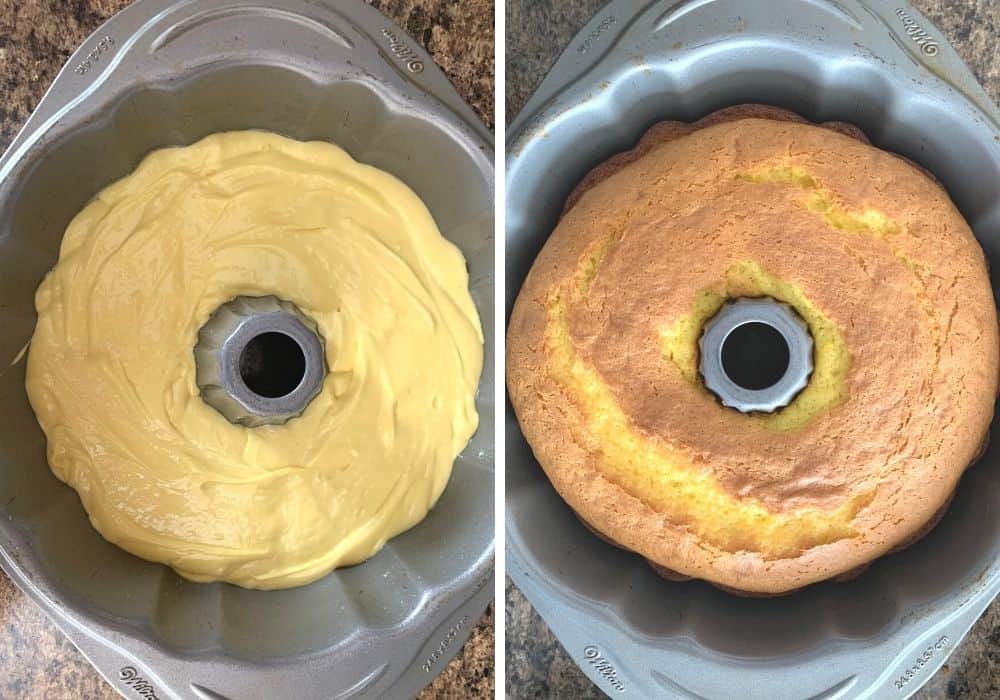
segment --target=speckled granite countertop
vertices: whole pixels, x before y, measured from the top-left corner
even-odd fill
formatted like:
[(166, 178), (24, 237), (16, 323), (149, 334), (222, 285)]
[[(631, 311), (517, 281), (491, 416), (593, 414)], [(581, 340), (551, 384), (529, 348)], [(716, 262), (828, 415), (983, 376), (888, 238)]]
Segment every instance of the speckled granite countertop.
[[(103, 21), (128, 4), (129, 0), (0, 0), (0, 152), (6, 148), (72, 51)], [(120, 697), (100, 676), (42, 612), (0, 572), (0, 697), (4, 700), (34, 700), (41, 697), (56, 700), (112, 700)], [(428, 50), (488, 126), (493, 127), (494, 71), (493, 0), (464, 0), (459, 4), (443, 0), (367, 0), (390, 17)], [(420, 696), (422, 700), (434, 698), (492, 698), (494, 694), (493, 611), (492, 605), (474, 630), (461, 653)]]
[[(506, 116), (510, 124), (575, 33), (605, 2), (601, 0), (506, 0)], [(506, 690), (508, 697), (524, 700), (531, 698), (572, 698), (579, 700), (605, 697), (575, 665), (537, 614), (508, 578), (506, 600)], [(1000, 0), (909, 0), (941, 29), (995, 102), (1000, 102)], [(990, 606), (962, 644), (953, 652), (946, 665), (913, 697), (917, 700), (952, 698), (959, 700), (995, 700), (1000, 697), (1000, 600)]]

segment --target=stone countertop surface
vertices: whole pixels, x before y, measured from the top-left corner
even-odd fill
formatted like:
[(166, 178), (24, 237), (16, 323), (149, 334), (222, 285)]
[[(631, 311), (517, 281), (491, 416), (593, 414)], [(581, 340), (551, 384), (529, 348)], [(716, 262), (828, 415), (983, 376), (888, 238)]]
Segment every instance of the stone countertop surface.
[[(511, 122), (576, 32), (606, 3), (601, 0), (506, 0), (506, 119)], [(506, 695), (511, 698), (573, 698), (579, 700), (605, 697), (579, 670), (532, 607), (508, 578), (506, 588)], [(1000, 102), (1000, 0), (910, 0), (913, 5), (940, 28), (995, 102)], [(914, 696), (915, 700), (995, 700), (1000, 697), (1000, 599), (992, 604), (937, 674)]]
[[(0, 153), (6, 148), (68, 57), (97, 26), (128, 4), (128, 0), (0, 0)], [(112, 700), (119, 697), (45, 615), (0, 571), (0, 698), (7, 700), (61, 699)], [(493, 0), (465, 0), (458, 4), (442, 0), (367, 0), (397, 23), (428, 50), (460, 92), (489, 127), (493, 127), (494, 65)], [(492, 698), (494, 694), (494, 617), (492, 604), (459, 654), (422, 694), (419, 698)]]

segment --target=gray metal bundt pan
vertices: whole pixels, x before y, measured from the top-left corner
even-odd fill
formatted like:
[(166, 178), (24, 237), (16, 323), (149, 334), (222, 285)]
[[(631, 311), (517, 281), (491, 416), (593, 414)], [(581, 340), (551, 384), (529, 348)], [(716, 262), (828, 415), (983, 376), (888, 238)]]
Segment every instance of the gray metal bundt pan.
[[(841, 120), (858, 124), (878, 146), (904, 154), (931, 170), (944, 184), (971, 225), (991, 261), (995, 289), (1000, 262), (1000, 114), (937, 30), (910, 6), (885, 0), (775, 0), (765, 3), (707, 0), (636, 2), (614, 1), (598, 12), (571, 43), (511, 128), (507, 149), (507, 312), (534, 258), (558, 218), (565, 197), (588, 169), (612, 155), (631, 147), (648, 126), (663, 119), (692, 120), (729, 104), (766, 103), (791, 109), (814, 121)], [(612, 548), (587, 532), (554, 491), (530, 453), (509, 405), (507, 409), (506, 513), (509, 573), (586, 674), (610, 696), (709, 699), (904, 698), (932, 676), (1000, 588), (1000, 438), (995, 433), (988, 453), (964, 476), (948, 515), (930, 535), (908, 550), (880, 560), (855, 582), (818, 584), (783, 599), (741, 599), (696, 582), (676, 584), (659, 579), (640, 557)]]
[[(493, 172), (491, 136), (423, 51), (382, 15), (360, 3), (141, 0), (105, 24), (74, 54), (0, 163), (0, 562), (15, 582), (39, 603), (112, 684), (127, 697), (194, 699), (411, 697), (438, 673), (459, 648), (491, 598), (493, 575), (493, 274)], [(192, 142), (214, 131), (263, 128), (301, 139), (324, 139), (343, 146), (357, 159), (389, 171), (407, 183), (426, 202), (444, 235), (460, 247), (468, 260), (472, 294), (484, 324), (487, 353), (477, 404), (482, 426), (458, 459), (448, 488), (424, 522), (394, 539), (374, 558), (297, 589), (267, 592), (187, 582), (165, 567), (140, 560), (105, 542), (90, 525), (75, 493), (53, 477), (46, 464), (45, 441), (24, 394), (24, 362), (12, 362), (33, 333), (33, 290), (56, 260), (61, 236), (71, 217), (101, 188), (128, 173), (153, 148)]]

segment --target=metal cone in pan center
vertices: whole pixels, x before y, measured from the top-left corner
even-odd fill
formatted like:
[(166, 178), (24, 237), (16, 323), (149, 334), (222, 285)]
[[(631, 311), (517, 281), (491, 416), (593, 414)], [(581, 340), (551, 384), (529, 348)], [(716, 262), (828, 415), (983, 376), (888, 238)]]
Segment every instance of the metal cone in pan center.
[(728, 303), (707, 322), (700, 340), (700, 371), (705, 385), (724, 405), (745, 413), (754, 411), (773, 412), (788, 405), (807, 384), (813, 368), (813, 339), (804, 321), (787, 305), (769, 298), (745, 298)]
[(319, 392), (326, 373), (323, 344), (315, 324), (292, 303), (272, 296), (258, 297), (240, 296), (220, 306), (200, 330), (195, 348), (196, 378), (203, 399), (232, 422), (251, 427), (267, 424), (281, 424), (300, 415)]

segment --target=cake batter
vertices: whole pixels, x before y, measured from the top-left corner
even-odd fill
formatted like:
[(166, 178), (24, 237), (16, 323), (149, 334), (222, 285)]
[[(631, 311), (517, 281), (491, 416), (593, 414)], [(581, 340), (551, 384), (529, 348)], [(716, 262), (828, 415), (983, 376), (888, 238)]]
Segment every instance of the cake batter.
[[(478, 427), (474, 396), (483, 364), (483, 338), (462, 253), (441, 236), (426, 206), (407, 186), (381, 170), (359, 163), (331, 143), (299, 142), (262, 131), (214, 134), (191, 146), (154, 151), (132, 174), (106, 188), (76, 216), (65, 233), (58, 263), (36, 291), (38, 319), (28, 358), (26, 390), (48, 441), (48, 461), (55, 475), (77, 490), (93, 524), (106, 539), (141, 557), (167, 564), (192, 581), (226, 581), (250, 588), (274, 589), (306, 584), (337, 568), (370, 558), (392, 537), (421, 521), (445, 489), (454, 459)], [(283, 425), (249, 428), (230, 423), (199, 396), (193, 351), (199, 329), (220, 305), (237, 296), (273, 295), (291, 302), (315, 322), (324, 341), (328, 372), (321, 390), (300, 416)]]

